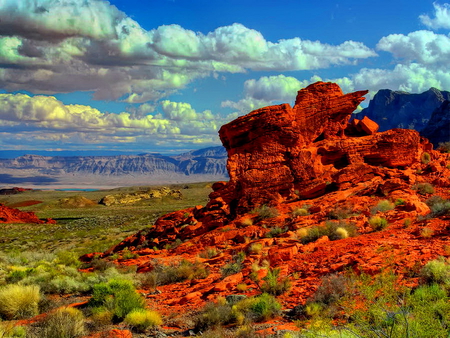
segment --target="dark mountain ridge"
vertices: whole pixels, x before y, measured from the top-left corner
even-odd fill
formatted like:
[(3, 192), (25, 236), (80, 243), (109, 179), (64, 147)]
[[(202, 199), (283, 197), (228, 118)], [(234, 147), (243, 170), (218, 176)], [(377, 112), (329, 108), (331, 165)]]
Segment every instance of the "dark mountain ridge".
[(430, 88), (429, 90), (419, 94), (414, 94), (401, 91), (394, 91), (387, 89), (383, 89), (378, 91), (370, 102), (368, 107), (364, 109), (357, 115), (358, 119), (366, 116), (379, 124), (380, 128), (379, 131), (384, 131), (395, 128), (413, 129), (420, 131), (425, 128), (429, 121), (433, 112), (446, 100), (450, 100), (450, 91), (441, 91), (435, 88)]

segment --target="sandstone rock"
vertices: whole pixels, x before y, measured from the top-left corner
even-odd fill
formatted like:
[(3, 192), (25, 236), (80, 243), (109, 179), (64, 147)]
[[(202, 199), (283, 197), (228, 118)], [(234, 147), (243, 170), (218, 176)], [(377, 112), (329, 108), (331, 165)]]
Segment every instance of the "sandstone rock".
[(41, 224), (45, 223), (50, 224), (56, 224), (56, 221), (50, 219), (42, 220), (37, 217), (33, 212), (23, 212), (18, 209), (8, 207), (0, 203), (0, 223), (34, 223)]
[(182, 195), (180, 191), (171, 189), (166, 187), (163, 187), (159, 189), (150, 189), (145, 191), (133, 193), (124, 193), (120, 194), (108, 195), (104, 196), (98, 203), (108, 206), (115, 205), (123, 205), (132, 204), (138, 202), (142, 200), (159, 199), (168, 196), (178, 199), (182, 199)]

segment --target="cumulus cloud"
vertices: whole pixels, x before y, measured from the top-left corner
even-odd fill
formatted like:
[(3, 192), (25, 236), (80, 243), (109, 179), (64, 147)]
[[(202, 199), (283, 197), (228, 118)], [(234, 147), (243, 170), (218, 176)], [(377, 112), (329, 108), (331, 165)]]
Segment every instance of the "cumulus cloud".
[(281, 74), (274, 76), (264, 76), (258, 79), (251, 79), (244, 82), (244, 98), (236, 102), (229, 100), (222, 102), (222, 107), (229, 107), (238, 110), (240, 113), (245, 114), (253, 110), (270, 105), (275, 104), (275, 102), (282, 103), (295, 101), (297, 91), (313, 82), (319, 81), (321, 79), (315, 76), (308, 80), (300, 81), (295, 78)]
[(261, 33), (237, 23), (219, 28), (206, 34), (189, 30), (177, 25), (167, 25), (146, 31), (135, 21), (105, 0), (5, 0), (0, 2), (0, 85), (8, 91), (26, 90), (38, 94), (49, 94), (76, 91), (92, 91), (96, 100), (123, 100), (130, 103), (142, 103), (161, 99), (183, 88), (196, 79), (220, 73), (235, 73), (250, 70), (301, 70), (325, 68), (334, 65), (348, 65), (377, 54), (361, 42), (348, 41), (335, 45), (295, 38), (273, 42), (266, 40)]
[[(84, 143), (94, 144), (105, 143), (121, 143), (140, 142), (144, 145), (153, 145), (167, 142), (182, 143), (193, 143), (210, 142), (209, 146), (218, 143), (217, 131), (220, 126), (229, 121), (229, 117), (223, 117), (208, 110), (199, 113), (188, 103), (165, 100), (157, 107), (147, 104), (142, 105), (138, 109), (140, 113), (130, 112), (123, 112), (118, 114), (104, 113), (87, 105), (65, 105), (54, 97), (39, 95), (33, 97), (23, 94), (0, 94), (0, 132), (11, 133), (9, 138), (16, 139), (21, 135), (22, 142), (24, 134), (29, 136), (25, 144), (32, 140), (39, 141), (57, 141), (69, 144)], [(152, 112), (147, 114), (143, 112)]]
[(426, 26), (432, 29), (438, 29), (442, 28), (446, 29), (450, 29), (450, 3), (445, 3), (441, 5), (435, 2), (433, 4), (435, 12), (434, 15), (436, 16), (432, 19), (429, 15), (425, 14), (419, 16), (420, 21)]
[(450, 36), (441, 34), (437, 34), (431, 31), (422, 30), (409, 33), (408, 35), (398, 34), (392, 34), (382, 38), (377, 45), (377, 49), (392, 53), (394, 57), (403, 59), (405, 62), (415, 61), (422, 64), (447, 64), (450, 57)]

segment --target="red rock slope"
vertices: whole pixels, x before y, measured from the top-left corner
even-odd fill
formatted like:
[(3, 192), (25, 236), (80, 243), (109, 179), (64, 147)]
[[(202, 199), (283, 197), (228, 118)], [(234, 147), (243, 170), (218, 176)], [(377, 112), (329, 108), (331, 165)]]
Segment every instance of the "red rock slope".
[[(448, 256), (450, 252), (447, 242), (450, 238), (449, 215), (423, 217), (431, 212), (425, 201), (432, 195), (417, 189), (418, 184), (433, 184), (436, 196), (450, 198), (450, 156), (433, 150), (432, 145), (415, 131), (398, 129), (377, 133), (377, 124), (369, 119), (349, 121), (352, 112), (363, 99), (364, 91), (344, 95), (337, 84), (319, 82), (300, 90), (293, 108), (286, 104), (258, 109), (223, 126), (219, 133), (222, 141), (228, 152), (228, 169), (231, 181), (214, 183), (209, 204), (168, 214), (158, 219), (153, 227), (133, 235), (104, 253), (103, 258), (127, 248), (138, 253), (140, 258), (131, 260), (121, 260), (121, 264), (136, 264), (141, 272), (152, 270), (156, 264), (168, 264), (183, 259), (203, 261), (211, 271), (209, 278), (159, 287), (161, 293), (150, 295), (149, 300), (159, 311), (176, 313), (179, 305), (193, 309), (218, 296), (237, 292), (236, 285), (244, 283), (256, 290), (256, 286), (250, 279), (251, 266), (268, 261), (272, 267), (280, 267), (284, 275), (290, 276), (293, 286), (290, 292), (280, 297), (286, 309), (305, 301), (316, 289), (321, 276), (350, 268), (375, 273), (387, 266), (393, 268), (406, 283), (415, 283), (407, 271), (441, 255)], [(324, 236), (308, 244), (302, 237), (308, 229), (336, 217), (346, 218), (345, 223), (353, 225), (358, 232), (357, 236), (337, 240)], [(239, 251), (248, 252), (242, 272), (223, 279), (219, 269)], [(279, 215), (265, 219), (249, 211), (262, 205), (270, 205), (277, 209)], [(389, 226), (381, 231), (374, 231), (367, 222), (374, 213), (388, 220)], [(381, 199), (398, 203), (394, 209), (383, 212), (374, 208)], [(211, 259), (200, 259), (198, 253), (211, 247), (217, 248), (218, 254)], [(281, 228), (285, 232), (272, 238), (266, 236), (273, 228)], [(298, 208), (308, 209), (307, 215), (299, 216), (294, 211)], [(260, 245), (260, 250), (250, 250), (254, 244)], [(425, 237), (424, 227), (430, 230)]]

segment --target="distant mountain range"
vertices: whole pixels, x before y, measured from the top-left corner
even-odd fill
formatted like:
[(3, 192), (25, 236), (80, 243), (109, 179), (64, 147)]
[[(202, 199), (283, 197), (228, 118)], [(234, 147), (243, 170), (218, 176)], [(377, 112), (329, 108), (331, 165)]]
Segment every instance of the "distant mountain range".
[(387, 89), (379, 90), (366, 108), (356, 115), (358, 119), (366, 116), (378, 123), (380, 127), (379, 131), (383, 131), (396, 128), (414, 129), (421, 132), (422, 136), (429, 138), (432, 143), (437, 146), (439, 142), (446, 142), (450, 141), (450, 119), (448, 105), (450, 98), (450, 91), (441, 91), (435, 88), (430, 88), (429, 90), (419, 94), (413, 94), (401, 91), (394, 91)]
[(54, 156), (26, 155), (11, 159), (0, 159), (0, 184), (28, 183), (33, 184), (57, 184), (70, 183), (66, 180), (71, 178), (70, 185), (85, 181), (88, 177), (90, 182), (94, 182), (104, 184), (113, 183), (123, 180), (123, 185), (127, 183), (155, 183), (199, 181), (203, 176), (205, 180), (227, 179), (226, 161), (228, 156), (224, 147), (218, 146), (192, 151), (175, 156), (166, 156), (158, 154), (125, 155), (111, 156), (72, 156), (68, 157)]

